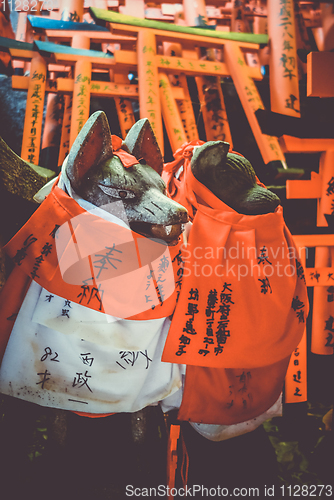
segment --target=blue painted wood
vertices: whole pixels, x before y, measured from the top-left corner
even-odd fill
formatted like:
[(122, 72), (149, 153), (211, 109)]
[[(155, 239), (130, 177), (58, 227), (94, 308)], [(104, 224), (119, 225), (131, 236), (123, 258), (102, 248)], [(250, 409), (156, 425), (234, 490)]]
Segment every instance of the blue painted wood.
[(17, 49), (30, 50), (34, 50), (33, 45), (32, 43), (27, 43), (4, 37), (0, 37), (0, 46), (1, 50), (5, 52), (9, 52), (9, 49)]
[(33, 28), (37, 31), (40, 30), (54, 30), (77, 31), (89, 31), (110, 32), (107, 28), (94, 24), (82, 22), (74, 22), (51, 19), (44, 16), (40, 16), (28, 15), (28, 20)]
[(68, 46), (53, 43), (49, 42), (37, 41), (37, 39), (34, 43), (34, 50), (38, 49), (37, 50), (42, 53), (47, 53), (51, 54), (56, 53), (68, 54), (99, 58), (105, 58), (112, 59), (113, 57), (111, 54), (100, 51), (73, 48)]

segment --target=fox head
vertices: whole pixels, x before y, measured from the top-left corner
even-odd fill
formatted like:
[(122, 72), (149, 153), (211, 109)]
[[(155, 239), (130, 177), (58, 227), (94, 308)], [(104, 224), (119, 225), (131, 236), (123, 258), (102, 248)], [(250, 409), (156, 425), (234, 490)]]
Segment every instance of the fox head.
[(269, 190), (257, 184), (255, 173), (251, 164), (247, 159), (240, 155), (232, 153), (228, 153), (230, 144), (222, 141), (210, 141), (195, 149), (191, 162), (191, 169), (194, 177), (212, 191), (218, 198), (240, 214), (249, 215), (259, 215), (274, 212), (277, 207), (280, 203), (278, 196)]
[(183, 229), (183, 224), (189, 220), (186, 209), (166, 196), (165, 192), (166, 186), (160, 175), (163, 167), (163, 159), (153, 131), (148, 119), (141, 119), (131, 128), (122, 144), (121, 148), (136, 158), (139, 162), (125, 168), (120, 159), (114, 154), (111, 135), (105, 112), (97, 111), (88, 120), (75, 140), (67, 159), (65, 173), (73, 189), (79, 196), (95, 205), (113, 213), (120, 218), (125, 217), (120, 213), (115, 213), (115, 207), (120, 205), (111, 202), (121, 201), (126, 215), (126, 221), (134, 231), (148, 237), (162, 239), (168, 244), (175, 244)]

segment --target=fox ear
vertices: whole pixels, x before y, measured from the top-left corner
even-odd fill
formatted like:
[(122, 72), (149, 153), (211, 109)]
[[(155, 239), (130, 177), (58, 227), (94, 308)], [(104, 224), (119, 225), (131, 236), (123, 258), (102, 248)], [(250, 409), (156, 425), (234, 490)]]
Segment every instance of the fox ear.
[(80, 187), (83, 176), (95, 165), (112, 157), (113, 153), (111, 135), (106, 115), (103, 111), (98, 111), (91, 115), (79, 133), (73, 144), (68, 157), (66, 168), (66, 173), (74, 189)]
[(229, 143), (221, 141), (210, 141), (195, 149), (191, 162), (191, 170), (196, 179), (202, 182), (209, 177), (215, 179), (219, 171), (225, 168), (227, 154), (229, 150)]
[(149, 166), (151, 166), (160, 176), (163, 169), (163, 158), (149, 119), (145, 118), (136, 122), (131, 128), (123, 142), (123, 148), (129, 150), (127, 151), (138, 159), (143, 158)]

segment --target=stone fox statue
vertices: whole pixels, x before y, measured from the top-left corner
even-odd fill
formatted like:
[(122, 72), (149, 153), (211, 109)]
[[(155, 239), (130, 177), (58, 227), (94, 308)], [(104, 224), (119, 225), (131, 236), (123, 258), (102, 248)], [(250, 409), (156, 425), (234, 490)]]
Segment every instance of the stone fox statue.
[[(50, 193), (26, 224), (5, 247), (16, 265), (2, 292), (1, 321), (1, 342), (4, 355), (0, 373), (0, 392), (44, 406), (58, 408), (91, 415), (101, 415), (123, 412), (135, 412), (158, 402), (179, 389), (181, 381), (178, 365), (161, 362), (161, 356), (176, 298), (175, 284), (179, 271), (179, 237), (188, 218), (186, 209), (165, 195), (165, 185), (160, 176), (163, 166), (161, 154), (148, 120), (141, 120), (132, 127), (124, 141), (111, 135), (105, 114), (97, 111), (89, 119), (79, 134)], [(43, 191), (43, 199), (50, 186)]]
[[(193, 453), (190, 457), (190, 472), (192, 460), (200, 462), (192, 480), (200, 481), (202, 469), (210, 476), (210, 468), (217, 471), (213, 481), (226, 478), (221, 461), (217, 460), (217, 442), (210, 448), (208, 443), (226, 440), (253, 430), (280, 410), (280, 397), (290, 357), (302, 337), (308, 310), (307, 294), (303, 270), (291, 236), (285, 225), (279, 198), (259, 182), (249, 161), (241, 155), (229, 151), (229, 144), (221, 141), (211, 142), (194, 141), (185, 145), (174, 154), (175, 161), (165, 165), (163, 177), (171, 197), (186, 207), (192, 222), (188, 242), (182, 253), (184, 264), (182, 285), (162, 359), (169, 362), (177, 362), (186, 364), (183, 398), (178, 411), (178, 420), (190, 422), (192, 427), (204, 438), (204, 445), (190, 427), (185, 426), (185, 435)], [(169, 402), (172, 409), (172, 396)], [(180, 400), (174, 404), (176, 409)]]

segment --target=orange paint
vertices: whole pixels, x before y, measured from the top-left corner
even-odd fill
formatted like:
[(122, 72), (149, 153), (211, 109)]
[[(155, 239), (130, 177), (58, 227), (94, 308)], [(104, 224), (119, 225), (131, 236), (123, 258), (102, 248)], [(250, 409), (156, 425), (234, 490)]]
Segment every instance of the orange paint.
[(231, 31), (234, 32), (247, 32), (246, 25), (246, 21), (244, 13), (245, 5), (245, 0), (234, 0), (232, 1), (231, 24)]
[(178, 441), (180, 437), (180, 425), (171, 425), (169, 431), (168, 439), (167, 460), (167, 484), (170, 490), (175, 487), (175, 479), (177, 467), (178, 457)]
[(299, 81), (296, 36), (294, 10), (294, 4), (293, 0), (286, 0), (283, 5), (279, 0), (272, 0), (268, 5), (268, 27), (270, 46), (270, 83), (271, 111), (290, 116), (300, 117)]
[(321, 188), (320, 199), (318, 200), (317, 221), (317, 226), (323, 227), (327, 227), (328, 225), (325, 215), (329, 215), (333, 212), (334, 202), (333, 172), (334, 156), (334, 148), (322, 153), (320, 159), (319, 170), (319, 174), (321, 178), (322, 187)]
[(185, 22), (187, 26), (198, 27), (207, 24), (206, 7), (205, 0), (196, 0), (198, 1), (190, 0), (183, 0), (183, 11)]
[[(70, 148), (81, 129), (89, 117), (90, 99), (90, 88), (92, 65), (91, 61), (86, 58), (79, 58), (75, 64), (72, 109), (70, 139)], [(80, 34), (76, 34), (72, 40), (72, 46), (77, 48), (90, 49), (90, 39)]]
[(136, 121), (134, 115), (131, 100), (127, 99), (123, 97), (116, 97), (114, 98), (118, 118), (122, 134), (122, 137), (124, 140), (129, 130)]
[(284, 135), (279, 138), (279, 142), (283, 152), (288, 153), (313, 153), (326, 151), (330, 149), (334, 150), (334, 139), (326, 138), (308, 138), (304, 139), (286, 135)]
[[(305, 327), (302, 339), (292, 354), (290, 360), (285, 379), (285, 388), (284, 397), (285, 403), (295, 403), (307, 401), (307, 332)], [(301, 236), (297, 242), (294, 236), (295, 244), (299, 254), (301, 264), (304, 270), (306, 267), (306, 250), (302, 240)]]
[(263, 159), (266, 164), (272, 161), (279, 160), (285, 163), (285, 158), (278, 141), (276, 137), (263, 134), (258, 123), (255, 113), (256, 109), (264, 109), (264, 105), (257, 89), (251, 77), (242, 52), (238, 45), (230, 43), (226, 43), (224, 47), (224, 53), (225, 61), (228, 67), (238, 94), (260, 151)]
[[(198, 60), (197, 57), (192, 59), (181, 57), (172, 57), (159, 55), (155, 57), (157, 67), (160, 68), (169, 73), (173, 73), (182, 71), (183, 74), (191, 76), (196, 76), (200, 74), (211, 76), (217, 76), (221, 77), (229, 76), (230, 74), (226, 64), (219, 61)], [(123, 50), (118, 50), (114, 52), (115, 64), (125, 67), (137, 66), (137, 59), (135, 51)], [(262, 76), (259, 68), (254, 66), (249, 68), (249, 73), (252, 78), (258, 80), (262, 80)]]
[(307, 96), (320, 97), (334, 97), (334, 52), (310, 52), (307, 56)]
[[(11, 24), (9, 11), (8, 0), (4, 0), (6, 1), (2, 4), (3, 11), (0, 10), (0, 36), (8, 38), (15, 39), (15, 36)], [(6, 67), (10, 65), (11, 58), (7, 52), (0, 51), (0, 59)]]
[(195, 77), (196, 81), (204, 124), (207, 141), (214, 141), (221, 140), (229, 143), (232, 149), (233, 144), (225, 106), (224, 98), (221, 87), (220, 78), (200, 77)]
[[(256, 0), (256, 11), (254, 12), (253, 25), (253, 33), (258, 34), (267, 34), (268, 30), (267, 19), (267, 11), (266, 2), (263, 0)], [(263, 14), (261, 15), (256, 15), (258, 14)]]
[(332, 260), (334, 247), (316, 247), (315, 262), (313, 307), (312, 328), (311, 351), (316, 354), (325, 355), (333, 355), (334, 337), (332, 333), (334, 326), (334, 267), (327, 272), (325, 277), (326, 281), (326, 286), (316, 286), (319, 279), (317, 275), (323, 275), (322, 270), (317, 268), (330, 267), (334, 265)]
[(77, 22), (81, 22), (83, 18), (84, 10), (84, 0), (61, 0), (60, 2), (59, 11), (61, 20), (66, 21)]
[[(210, 37), (196, 34), (191, 34), (180, 32), (176, 32), (159, 29), (150, 28), (145, 31), (149, 31), (160, 40), (176, 43), (183, 43), (183, 40), (188, 46), (189, 43), (197, 46), (213, 48), (221, 47), (227, 43), (231, 43), (245, 49), (255, 50), (259, 48), (259, 43), (230, 40), (218, 37), (219, 30), (217, 33), (217, 37), (211, 36)], [(114, 35), (133, 36), (143, 29), (134, 25), (109, 22), (109, 28)]]
[(47, 67), (45, 60), (38, 54), (32, 58), (31, 64), (31, 68), (29, 84), (27, 96), (27, 101), (24, 125), (22, 144), (21, 154), (21, 158), (37, 165), (39, 161), (40, 146), (42, 126), (45, 90)]
[[(69, 154), (70, 146), (70, 137), (72, 109), (72, 96), (64, 96), (63, 116), (58, 161), (58, 166), (61, 166), (65, 158)], [(60, 0), (59, 11), (57, 18), (67, 21), (81, 22), (83, 17), (83, 7), (84, 3), (83, 0), (75, 1), (77, 0)], [(78, 39), (73, 37), (71, 41), (71, 46), (77, 48), (81, 48), (81, 43), (80, 38)], [(84, 48), (90, 48), (86, 41), (84, 44)], [(77, 15), (73, 15), (76, 11)], [(79, 46), (75, 46), (77, 42)]]
[(90, 103), (90, 93), (91, 71), (91, 62), (80, 60), (76, 63), (74, 77), (74, 86), (72, 106), (71, 126), (70, 135), (70, 149), (78, 134), (89, 117)]
[(63, 113), (62, 128), (59, 153), (58, 160), (58, 166), (61, 166), (65, 158), (69, 154), (70, 146), (70, 129), (71, 125), (72, 103), (72, 96), (65, 95), (64, 98), (64, 104)]
[(307, 401), (307, 347), (306, 328), (303, 337), (298, 346), (291, 355), (290, 361), (285, 380), (285, 403), (298, 403)]
[[(177, 89), (182, 89), (184, 93), (184, 98), (176, 101), (181, 119), (188, 141), (196, 140), (199, 139), (196, 122), (188, 87), (187, 78), (183, 72), (178, 74), (172, 74), (168, 76), (173, 92)], [(164, 56), (176, 57), (178, 58), (182, 57), (182, 46), (179, 44), (173, 44), (165, 42), (163, 45)]]
[(159, 72), (158, 76), (159, 80), (160, 96), (162, 114), (172, 151), (176, 150), (184, 144), (187, 140), (187, 138), (179, 112), (178, 108), (172, 94), (172, 89), (168, 77), (165, 73)]
[(156, 38), (151, 30), (140, 30), (138, 34), (137, 50), (138, 58), (138, 67), (139, 95), (140, 118), (148, 118), (155, 134), (162, 153), (164, 144), (163, 137), (163, 131), (161, 117), (161, 109), (159, 93), (158, 72), (155, 58), (156, 54)]
[(49, 93), (47, 97), (47, 107), (46, 112), (45, 123), (43, 132), (42, 149), (49, 147), (57, 147), (58, 145), (57, 137), (59, 130), (60, 124), (59, 119), (60, 105), (59, 96), (53, 93)]
[[(228, 74), (228, 70), (225, 64), (216, 60), (214, 48), (208, 48), (206, 54), (206, 58), (201, 60), (200, 55), (200, 51), (197, 47), (193, 52), (194, 59), (187, 64), (197, 69), (195, 80), (197, 86), (207, 141), (220, 140), (229, 142), (232, 146), (232, 138), (228, 122), (223, 94), (221, 88), (221, 80), (217, 73), (222, 71)], [(184, 0), (184, 13), (187, 26), (202, 26), (208, 24), (208, 20), (205, 1), (194, 2), (189, 0)], [(203, 72), (207, 76), (198, 76)], [(198, 136), (188, 140), (194, 140), (198, 139)]]
[(286, 180), (286, 195), (287, 199), (291, 199), (320, 198), (321, 192), (321, 178), (319, 174), (313, 171), (311, 173), (311, 180)]

